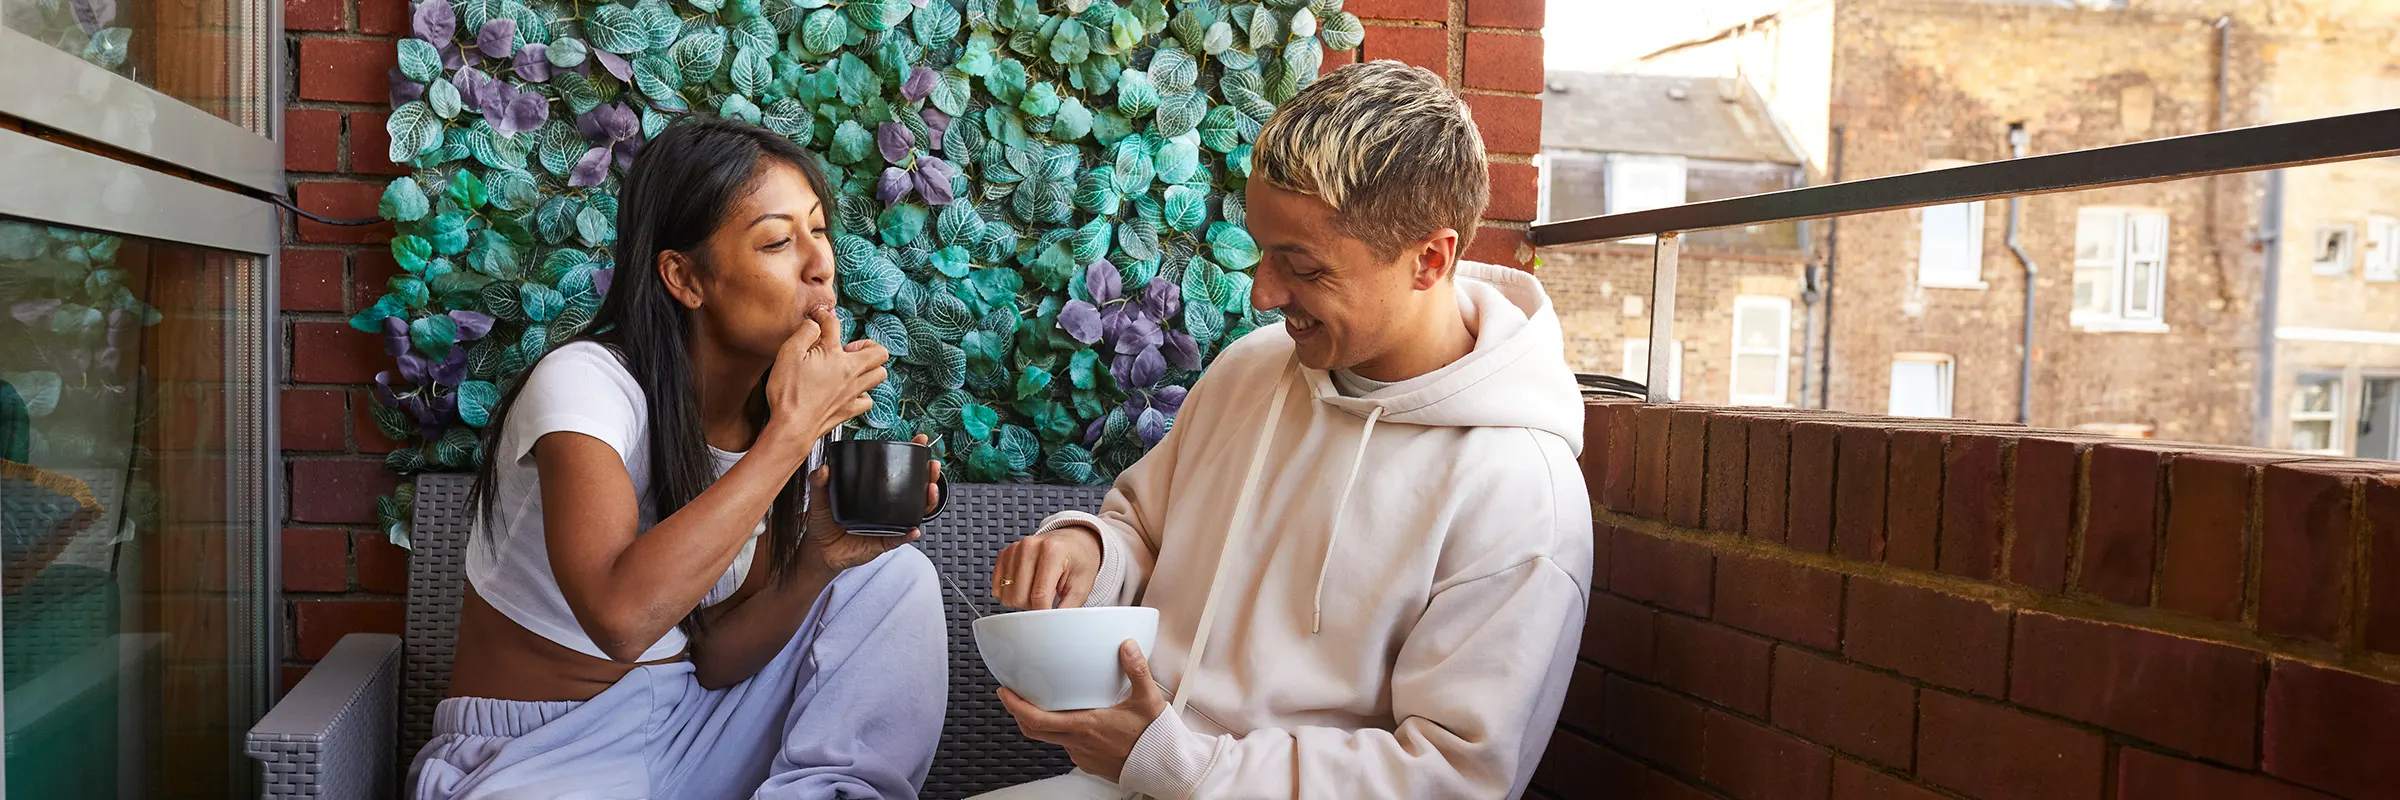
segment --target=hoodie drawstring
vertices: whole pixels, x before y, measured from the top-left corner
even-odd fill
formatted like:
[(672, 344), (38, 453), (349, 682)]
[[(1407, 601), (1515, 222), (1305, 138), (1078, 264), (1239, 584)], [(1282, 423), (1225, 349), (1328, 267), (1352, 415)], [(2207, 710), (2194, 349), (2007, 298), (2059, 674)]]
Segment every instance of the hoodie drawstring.
[(1253, 455), (1235, 501), (1234, 511), (1197, 625), (1192, 644), (1179, 675), (1171, 707), (1179, 716), (1187, 705), (1191, 693), (1183, 690), (1194, 680), (1209, 641), (1214, 616), (1231, 559), (1255, 523), (1255, 510), (1251, 505), (1257, 483), (1264, 467), (1291, 383), (1293, 371), (1288, 363), (1267, 406), (1266, 423), (1261, 427)]
[(1348, 502), (1362, 467), (1365, 452), (1379, 420), (1385, 409), (1378, 404), (1368, 415), (1346, 479), (1337, 503), (1312, 597), (1312, 636), (1321, 631), (1322, 593), (1326, 575), (1330, 570), (1330, 562), (1343, 527)]

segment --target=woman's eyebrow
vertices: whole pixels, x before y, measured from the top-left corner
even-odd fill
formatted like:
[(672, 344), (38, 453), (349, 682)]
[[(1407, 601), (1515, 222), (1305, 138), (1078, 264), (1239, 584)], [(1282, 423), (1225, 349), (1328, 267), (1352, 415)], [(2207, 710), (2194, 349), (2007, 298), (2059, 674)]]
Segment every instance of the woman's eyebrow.
[(788, 222), (794, 219), (791, 215), (775, 212), (771, 212), (759, 216), (749, 223), (749, 227), (754, 227), (770, 220), (780, 219)]

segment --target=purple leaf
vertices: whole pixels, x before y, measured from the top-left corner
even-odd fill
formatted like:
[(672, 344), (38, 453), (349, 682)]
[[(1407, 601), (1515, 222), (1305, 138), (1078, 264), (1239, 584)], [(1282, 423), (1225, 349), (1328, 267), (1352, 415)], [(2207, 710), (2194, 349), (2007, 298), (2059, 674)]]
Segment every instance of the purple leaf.
[(95, 34), (102, 29), (110, 26), (117, 14), (116, 0), (73, 0), (70, 4), (73, 16), (78, 25), (87, 36)]
[(389, 357), (401, 358), (411, 350), (410, 330), (406, 321), (398, 317), (388, 317), (383, 320), (382, 327), (384, 350)]
[(953, 117), (937, 108), (927, 107), (919, 112), (928, 129), (928, 148), (935, 151), (945, 151), (946, 133), (947, 129), (953, 121)]
[[(460, 90), (462, 103), (466, 108), (487, 114), (495, 114), (504, 103), (506, 86), (473, 67), (462, 67), (455, 72), (451, 82)], [(496, 105), (491, 102), (495, 96), (502, 97), (502, 102)]]
[(517, 52), (512, 63), (517, 76), (533, 82), (545, 82), (551, 77), (551, 66), (546, 57), (547, 45), (538, 42), (527, 44)]
[(622, 56), (596, 48), (592, 48), (589, 55), (600, 61), (604, 68), (612, 75), (621, 81), (631, 81), (631, 66)]
[(943, 159), (931, 156), (924, 156), (917, 159), (917, 165), (913, 174), (917, 191), (931, 206), (946, 206), (955, 202), (954, 181), (957, 174), (956, 168)]
[(1162, 326), (1156, 321), (1137, 315), (1132, 315), (1129, 321), (1114, 340), (1114, 352), (1126, 355), (1149, 351), (1154, 351), (1165, 342)]
[(384, 370), (377, 373), (374, 382), (374, 394), (379, 403), (388, 407), (397, 407), (401, 404), (399, 397), (391, 386), (395, 374), (390, 370)]
[(388, 71), (390, 106), (397, 107), (421, 98), (426, 90), (426, 85), (408, 80), (396, 66)]
[(1101, 259), (1087, 266), (1085, 278), (1086, 292), (1095, 304), (1107, 304), (1119, 300), (1122, 296), (1121, 277), (1116, 267), (1109, 260)]
[(516, 22), (514, 18), (502, 16), (487, 21), (478, 32), (476, 46), (486, 57), (497, 59), (509, 57), (513, 51), (516, 29)]
[(11, 309), (12, 316), (25, 325), (32, 325), (45, 318), (64, 303), (60, 299), (44, 299), (15, 304)]
[(464, 382), (468, 371), (468, 348), (453, 346), (448, 357), (434, 370), (433, 379), (435, 383), (444, 386), (456, 386)]
[(591, 111), (577, 117), (576, 123), (578, 131), (588, 141), (596, 145), (607, 145), (633, 137), (638, 130), (639, 120), (634, 111), (624, 103), (597, 106)]
[(597, 186), (604, 182), (608, 172), (611, 150), (606, 146), (591, 148), (577, 160), (570, 174), (569, 183), (570, 187), (588, 187)]
[(399, 375), (412, 386), (421, 386), (431, 382), (434, 367), (431, 361), (422, 354), (411, 351), (398, 356)]
[(440, 48), (443, 69), (454, 71), (465, 65), (464, 49), (455, 44), (447, 44)]
[(1150, 407), (1149, 397), (1147, 393), (1137, 391), (1120, 405), (1122, 410), (1128, 418), (1137, 418)]
[(117, 372), (121, 361), (121, 351), (115, 347), (105, 347), (96, 354), (96, 364), (103, 375), (112, 376)]
[(902, 94), (908, 103), (916, 103), (924, 101), (934, 89), (937, 82), (936, 73), (928, 67), (916, 66), (901, 87)]
[(483, 313), (469, 310), (455, 310), (448, 313), (455, 324), (459, 341), (472, 341), (488, 335), (496, 320), (491, 316)]
[(895, 166), (889, 166), (884, 169), (876, 182), (875, 195), (878, 202), (888, 205), (896, 203), (905, 198), (912, 192), (914, 187), (909, 170)]
[(1183, 331), (1174, 331), (1167, 334), (1161, 348), (1168, 361), (1179, 369), (1194, 370), (1199, 369), (1199, 354), (1197, 344), (1191, 335)]
[(1168, 432), (1168, 417), (1154, 408), (1142, 411), (1136, 422), (1135, 428), (1145, 445), (1156, 445)]
[(487, 117), (491, 122), (493, 128), (503, 133), (516, 134), (529, 132), (539, 128), (549, 120), (549, 107), (547, 98), (537, 92), (502, 89), (507, 102), (495, 119), (487, 109)]
[(593, 292), (598, 296), (605, 298), (613, 284), (613, 267), (605, 269), (598, 270), (593, 274), (592, 281)]
[(1111, 304), (1102, 311), (1102, 338), (1107, 341), (1116, 341), (1122, 339), (1126, 328), (1133, 320), (1136, 315), (1123, 304)]
[(1138, 387), (1147, 387), (1156, 383), (1164, 376), (1166, 365), (1165, 360), (1156, 347), (1143, 350), (1133, 358), (1132, 367), (1129, 371), (1130, 385)]
[(884, 122), (879, 125), (875, 136), (878, 149), (886, 162), (896, 164), (903, 163), (914, 145), (914, 134), (907, 127), (895, 122)]
[(1101, 340), (1103, 332), (1102, 319), (1099, 310), (1095, 306), (1080, 300), (1071, 300), (1059, 311), (1059, 325), (1078, 341), (1085, 344), (1091, 344)]
[(1141, 301), (1142, 309), (1147, 316), (1156, 320), (1165, 320), (1173, 318), (1181, 309), (1180, 287), (1173, 281), (1154, 278), (1148, 285)]
[(614, 162), (619, 169), (629, 171), (632, 167), (633, 162), (645, 144), (645, 140), (639, 137), (632, 137), (617, 142), (613, 147)]
[(455, 35), (456, 17), (455, 10), (449, 0), (426, 0), (416, 5), (413, 14), (413, 30), (416, 36), (438, 46), (449, 44)]
[(441, 418), (422, 397), (413, 394), (402, 399), (402, 407), (418, 422), (420, 434), (429, 439), (438, 438), (442, 422)]
[(1178, 412), (1188, 394), (1188, 390), (1181, 386), (1169, 385), (1160, 389), (1152, 398), (1150, 405), (1172, 415)]
[(1105, 416), (1091, 420), (1086, 426), (1082, 440), (1082, 445), (1088, 448), (1092, 446), (1098, 441), (1105, 429)]

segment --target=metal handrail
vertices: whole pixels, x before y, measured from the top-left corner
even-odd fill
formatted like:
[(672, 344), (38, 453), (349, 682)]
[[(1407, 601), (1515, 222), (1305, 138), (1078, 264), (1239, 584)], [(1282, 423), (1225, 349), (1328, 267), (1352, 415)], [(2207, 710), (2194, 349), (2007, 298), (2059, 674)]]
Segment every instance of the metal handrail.
[(1558, 246), (1659, 234), (1782, 222), (2154, 182), (2400, 155), (2400, 108), (2166, 138), (2098, 148), (1851, 181), (1638, 211), (1532, 225), (1529, 238), (1536, 246)]
[(1691, 231), (1766, 224), (2275, 169), (2400, 155), (2400, 108), (2173, 137), (2091, 149), (1851, 181), (1638, 211), (1531, 225), (1528, 239), (1541, 247), (1656, 236), (1651, 289), (1649, 359), (1646, 380), (1650, 402), (1667, 402), (1680, 236)]

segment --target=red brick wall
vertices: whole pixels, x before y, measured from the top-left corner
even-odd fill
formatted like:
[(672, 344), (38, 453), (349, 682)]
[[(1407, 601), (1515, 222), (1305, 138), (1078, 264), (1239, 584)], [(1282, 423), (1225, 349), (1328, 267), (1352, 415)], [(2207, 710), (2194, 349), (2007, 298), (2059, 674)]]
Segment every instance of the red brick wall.
[(2264, 451), (2140, 442), (1986, 424), (1607, 402), (1589, 407), (1585, 467), (1599, 517), (1594, 593), (1574, 686), (1535, 785), (1554, 797), (1931, 798), (2400, 798), (2400, 518), (2400, 464), (2312, 458)]
[[(388, 362), (376, 337), (349, 328), (346, 320), (381, 296), (385, 279), (399, 271), (385, 247), (392, 230), (388, 224), (346, 229), (305, 222), (287, 230), (280, 277), (286, 327), (280, 421), (289, 503), (283, 515), (284, 671), (287, 687), (344, 634), (356, 631), (401, 632), (407, 555), (374, 530), (375, 500), (395, 483), (380, 459), (394, 446), (367, 417), (372, 398), (363, 388)], [(286, 167), (298, 204), (325, 217), (373, 218), (383, 184), (404, 171), (386, 159), (387, 70), (396, 62), (395, 38), (408, 32), (406, 0), (286, 0), (285, 21), (295, 69), (287, 78)]]
[(1538, 179), (1532, 156), (1539, 152), (1541, 119), (1539, 95), (1543, 85), (1543, 28), (1546, 0), (1351, 0), (1343, 7), (1366, 22), (1366, 41), (1357, 53), (1328, 53), (1324, 69), (1331, 70), (1354, 58), (1398, 60), (1434, 71), (1465, 94), (1480, 129), (1491, 163), (1491, 199), (1485, 222), (1465, 256), (1469, 259), (1518, 267), (1530, 267), (1534, 254), (1525, 239), (1526, 224), (1536, 216)]
[[(374, 530), (374, 500), (395, 482), (380, 460), (395, 445), (378, 432), (367, 413), (373, 397), (364, 388), (388, 362), (376, 338), (347, 327), (348, 317), (373, 303), (398, 268), (388, 252), (389, 224), (343, 229), (305, 221), (288, 231), (281, 281), (287, 327), (282, 421), (290, 505), (284, 516), (285, 674), (288, 687), (343, 634), (356, 631), (401, 632), (407, 556)], [(1523, 246), (1525, 224), (1535, 215), (1536, 177), (1531, 161), (1539, 146), (1543, 0), (1353, 0), (1348, 7), (1367, 22), (1366, 57), (1400, 59), (1432, 69), (1466, 91), (1492, 156), (1493, 203), (1468, 258), (1517, 266), (1529, 265), (1533, 251)], [(406, 171), (386, 160), (387, 72), (396, 62), (395, 39), (409, 32), (406, 0), (286, 0), (286, 25), (296, 68), (287, 80), (286, 165), (298, 204), (321, 216), (373, 217), (383, 184)], [(1327, 70), (1348, 62), (1349, 53), (1328, 53)]]

